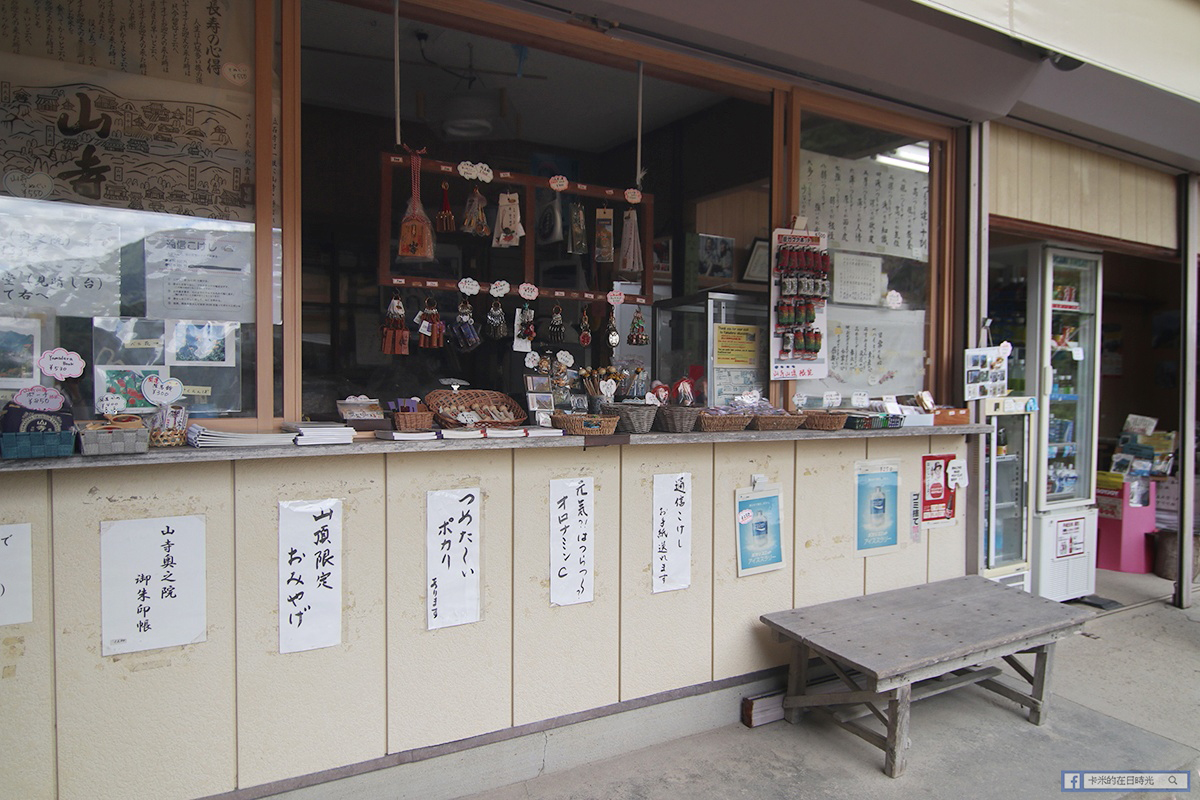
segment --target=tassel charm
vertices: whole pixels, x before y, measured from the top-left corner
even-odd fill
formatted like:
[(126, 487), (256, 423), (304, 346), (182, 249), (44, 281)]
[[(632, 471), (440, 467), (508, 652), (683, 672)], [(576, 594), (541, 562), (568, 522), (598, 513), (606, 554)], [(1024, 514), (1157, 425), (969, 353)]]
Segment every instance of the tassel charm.
[(547, 329), (547, 338), (550, 342), (559, 343), (564, 341), (565, 337), (565, 329), (561, 306), (555, 304)]
[(453, 232), (456, 226), (456, 222), (450, 204), (448, 192), (448, 183), (443, 181), (441, 185), (443, 195), (441, 208), (436, 216), (436, 228), (437, 232), (442, 233)]
[(494, 300), (487, 314), (486, 321), (485, 334), (489, 339), (496, 340), (500, 340), (508, 337), (508, 325), (499, 300)]
[(649, 342), (648, 336), (645, 330), (645, 323), (641, 308), (636, 308), (627, 338), (627, 344), (635, 346), (646, 346)]
[(590, 345), (592, 340), (592, 333), (586, 307), (581, 310), (579, 341), (581, 346), (586, 347)]

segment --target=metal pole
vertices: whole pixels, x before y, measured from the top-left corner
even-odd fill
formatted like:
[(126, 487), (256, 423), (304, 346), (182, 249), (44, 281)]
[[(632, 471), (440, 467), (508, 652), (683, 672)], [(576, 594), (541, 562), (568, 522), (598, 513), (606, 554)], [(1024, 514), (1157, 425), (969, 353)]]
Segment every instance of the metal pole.
[(1200, 176), (1192, 174), (1179, 177), (1179, 186), (1182, 319), (1180, 349), (1180, 427), (1179, 468), (1180, 494), (1178, 566), (1173, 602), (1179, 608), (1191, 607), (1195, 517), (1195, 468), (1197, 347), (1198, 271), (1200, 267)]

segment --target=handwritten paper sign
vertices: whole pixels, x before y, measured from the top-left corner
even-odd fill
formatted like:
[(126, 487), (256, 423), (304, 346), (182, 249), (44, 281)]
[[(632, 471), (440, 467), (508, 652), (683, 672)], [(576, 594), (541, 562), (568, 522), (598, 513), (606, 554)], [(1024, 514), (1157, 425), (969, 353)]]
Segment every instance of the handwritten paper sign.
[[(120, 230), (117, 225), (69, 222), (65, 220), (0, 213), (0, 310), (23, 310), (33, 308), (55, 308), (60, 316), (98, 316), (117, 315), (120, 304)], [(2, 135), (0, 141), (13, 142), (12, 136)]]
[(42, 374), (59, 381), (82, 376), (85, 364), (83, 359), (78, 353), (59, 347), (44, 352), (39, 356), (38, 367)]
[(479, 488), (432, 491), (427, 493), (427, 626), (428, 630), (478, 622), (481, 617), (480, 543), (482, 493)]
[(290, 653), (339, 645), (342, 640), (342, 500), (333, 498), (317, 501), (283, 501), (279, 503), (279, 653)]
[(33, 613), (31, 523), (0, 525), (0, 626), (33, 622)]
[(549, 522), (550, 526), (550, 604), (561, 606), (591, 602), (594, 598), (594, 478), (550, 480)]
[(101, 593), (102, 631), (101, 654), (106, 656), (206, 641), (206, 521), (203, 515), (182, 516), (101, 522)]
[(692, 543), (692, 496), (691, 473), (675, 473), (671, 474), (655, 474), (653, 484), (653, 520), (652, 593), (684, 589), (690, 587)]

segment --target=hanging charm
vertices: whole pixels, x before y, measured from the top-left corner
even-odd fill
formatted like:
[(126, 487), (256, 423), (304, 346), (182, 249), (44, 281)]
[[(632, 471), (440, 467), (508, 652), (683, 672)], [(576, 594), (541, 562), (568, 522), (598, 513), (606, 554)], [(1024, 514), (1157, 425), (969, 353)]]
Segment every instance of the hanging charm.
[(583, 204), (576, 202), (571, 202), (569, 208), (568, 245), (566, 250), (570, 254), (582, 255), (588, 252), (585, 215)]
[(403, 260), (414, 261), (428, 261), (434, 259), (434, 237), (431, 223), (422, 206), (420, 194), (420, 171), (421, 155), (426, 152), (424, 148), (414, 151), (405, 146), (410, 155), (412, 195), (401, 223), (398, 250), (398, 257)]
[(547, 340), (557, 343), (565, 341), (565, 328), (563, 319), (562, 308), (556, 304), (553, 308), (551, 317), (547, 329)]
[(586, 347), (590, 345), (592, 340), (592, 333), (586, 307), (581, 310), (581, 316), (579, 324), (580, 329), (579, 336), (579, 342), (581, 346)]
[(645, 330), (645, 321), (642, 313), (641, 308), (636, 308), (631, 323), (630, 329), (627, 338), (627, 344), (635, 346), (646, 346), (649, 342), (648, 336)]
[(599, 208), (596, 212), (596, 251), (595, 260), (599, 263), (611, 263), (614, 259), (614, 245), (613, 212), (612, 208)]
[(437, 308), (435, 299), (431, 297), (425, 301), (425, 306), (417, 316), (419, 336), (419, 347), (424, 348), (441, 348), (444, 344), (445, 323), (440, 320), (440, 314)]
[(642, 250), (638, 226), (638, 219), (636, 209), (631, 208), (624, 212), (622, 234), (620, 271), (628, 273), (643, 273), (643, 266)]
[(436, 230), (440, 233), (454, 232), (456, 226), (456, 222), (450, 205), (448, 189), (448, 182), (443, 181), (441, 185), (443, 195), (441, 208), (436, 216)]
[(606, 339), (609, 347), (615, 350), (619, 345), (621, 337), (615, 323), (615, 307), (610, 309), (610, 313), (606, 329)]
[(500, 340), (508, 337), (508, 327), (506, 319), (499, 300), (495, 298), (487, 314), (486, 321), (485, 334), (489, 339), (496, 340)]
[(487, 200), (479, 191), (476, 186), (467, 200), (464, 210), (462, 232), (482, 237), (488, 237), (491, 233), (484, 209), (487, 204)]
[(520, 219), (520, 209), (519, 198), (516, 192), (500, 194), (492, 247), (505, 248), (519, 246), (521, 237), (526, 234)]
[(482, 343), (474, 324), (472, 308), (468, 298), (464, 296), (458, 306), (456, 321), (452, 329), (454, 346), (461, 352), (467, 353), (472, 351)]
[(537, 244), (542, 245), (563, 241), (563, 225), (560, 196), (558, 192), (555, 192), (552, 199), (543, 205), (537, 212), (536, 237)]
[(513, 350), (519, 352), (530, 352), (532, 348), (532, 343), (536, 336), (536, 327), (534, 323), (534, 311), (526, 304), (521, 308), (516, 309), (514, 317), (514, 327)]
[(397, 291), (393, 296), (388, 305), (381, 330), (382, 352), (386, 354), (399, 355), (408, 355), (410, 333), (406, 325), (404, 305)]

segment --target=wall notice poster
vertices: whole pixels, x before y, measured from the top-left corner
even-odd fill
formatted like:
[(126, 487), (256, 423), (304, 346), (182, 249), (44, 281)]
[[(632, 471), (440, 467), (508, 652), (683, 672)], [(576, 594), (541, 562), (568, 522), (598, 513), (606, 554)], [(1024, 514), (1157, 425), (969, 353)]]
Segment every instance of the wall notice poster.
[(857, 461), (855, 465), (856, 501), (856, 529), (854, 552), (856, 556), (870, 556), (893, 551), (899, 548), (898, 524), (899, 480), (899, 461), (892, 459), (882, 460)]
[(32, 523), (0, 525), (0, 626), (33, 622), (32, 553)]
[(829, 295), (829, 258), (827, 237), (823, 233), (777, 229), (772, 234), (771, 246), (770, 311), (771, 380), (820, 379), (828, 375), (828, 344), (826, 340), (826, 308)]
[(692, 543), (692, 497), (691, 473), (654, 474), (653, 491), (652, 593), (684, 589), (690, 587)]
[(1008, 355), (1011, 351), (1011, 346), (1006, 343), (995, 347), (975, 348), (964, 350), (964, 365), (965, 399), (970, 400), (991, 397), (1002, 397), (1007, 394), (1008, 368)]
[(166, 319), (197, 319), (253, 323), (255, 314), (254, 251), (254, 236), (252, 231), (174, 230), (149, 234), (144, 239), (147, 316)]
[(594, 478), (556, 479), (549, 482), (550, 601), (552, 605), (561, 606), (592, 602), (594, 598)]
[(427, 497), (426, 535), (427, 551), (427, 626), (428, 630), (478, 622), (481, 617), (481, 576), (480, 572), (481, 490), (477, 488), (429, 491)]
[(949, 524), (953, 522), (956, 511), (956, 487), (952, 487), (948, 477), (950, 463), (955, 457), (952, 453), (943, 455), (926, 455), (922, 457), (922, 481), (920, 521), (924, 524), (931, 525)]
[(339, 645), (342, 640), (342, 500), (333, 498), (317, 501), (279, 501), (279, 653), (290, 653)]
[(84, 223), (2, 212), (16, 209), (17, 200), (0, 202), (0, 309), (9, 311), (53, 307), (60, 316), (109, 316), (119, 313), (121, 290), (120, 267), (120, 229), (116, 224)]
[(877, 397), (883, 394), (914, 394), (924, 389), (925, 333), (925, 311), (919, 311), (841, 306), (830, 303), (827, 307), (827, 335), (829, 351), (829, 374), (822, 379), (798, 384), (797, 392), (821, 396), (825, 391), (836, 390), (845, 398), (858, 391)]
[(713, 332), (714, 352), (713, 383), (709, 393), (709, 404), (717, 406), (728, 404), (732, 399), (750, 391), (756, 390), (766, 395), (765, 372), (767, 340), (762, 326), (726, 324), (715, 324)]
[(182, 516), (100, 522), (102, 631), (101, 654), (106, 656), (206, 641), (206, 521), (203, 515)]
[(1084, 518), (1074, 518), (1055, 521), (1055, 558), (1059, 559), (1079, 556), (1085, 554), (1085, 537), (1086, 527)]
[(768, 484), (750, 488), (735, 489), (735, 525), (737, 540), (738, 577), (782, 569), (784, 565), (782, 530), (782, 512), (780, 498), (780, 485)]

